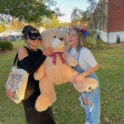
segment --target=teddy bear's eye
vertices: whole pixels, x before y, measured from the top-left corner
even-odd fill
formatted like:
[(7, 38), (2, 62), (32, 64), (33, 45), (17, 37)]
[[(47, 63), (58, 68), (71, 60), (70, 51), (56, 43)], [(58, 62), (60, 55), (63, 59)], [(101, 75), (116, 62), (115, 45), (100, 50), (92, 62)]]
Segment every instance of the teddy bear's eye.
[(56, 38), (56, 36), (53, 37)]
[(59, 40), (63, 41), (63, 37), (62, 37), (60, 38), (59, 39)]

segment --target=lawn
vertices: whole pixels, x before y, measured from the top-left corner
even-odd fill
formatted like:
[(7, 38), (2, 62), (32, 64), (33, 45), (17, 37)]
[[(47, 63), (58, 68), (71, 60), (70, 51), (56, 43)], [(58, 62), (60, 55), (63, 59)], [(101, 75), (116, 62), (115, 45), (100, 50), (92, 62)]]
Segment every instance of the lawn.
[[(95, 57), (99, 64), (99, 69), (97, 72), (98, 75), (100, 80), (101, 98), (101, 124), (124, 124), (124, 71), (124, 47), (120, 48), (118, 48), (99, 50), (92, 50), (93, 53)], [(13, 59), (16, 53), (16, 48), (18, 48), (23, 45), (23, 41), (19, 41), (21, 42), (13, 42), (14, 46), (15, 49), (12, 51), (8, 51), (0, 53), (0, 124), (26, 124), (25, 119), (23, 108), (21, 102), (20, 104), (16, 104), (6, 97), (5, 90), (5, 84), (11, 68), (13, 61)], [(58, 101), (54, 103), (53, 108), (55, 118), (57, 122), (57, 124), (84, 124), (85, 120), (85, 117), (84, 110), (80, 105), (78, 98), (80, 95), (73, 87), (70, 83), (65, 84), (60, 86), (56, 86), (56, 90), (58, 98)]]

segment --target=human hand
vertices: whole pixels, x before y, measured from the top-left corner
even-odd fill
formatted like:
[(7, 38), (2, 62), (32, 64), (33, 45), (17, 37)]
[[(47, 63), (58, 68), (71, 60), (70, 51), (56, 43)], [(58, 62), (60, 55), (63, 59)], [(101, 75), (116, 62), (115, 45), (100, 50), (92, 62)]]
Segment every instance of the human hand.
[(72, 77), (72, 82), (76, 85), (78, 85), (81, 80), (84, 80), (85, 77), (81, 74), (78, 74)]
[(53, 52), (53, 48), (51, 47), (49, 47), (45, 49), (43, 53), (45, 56), (48, 56), (52, 54)]

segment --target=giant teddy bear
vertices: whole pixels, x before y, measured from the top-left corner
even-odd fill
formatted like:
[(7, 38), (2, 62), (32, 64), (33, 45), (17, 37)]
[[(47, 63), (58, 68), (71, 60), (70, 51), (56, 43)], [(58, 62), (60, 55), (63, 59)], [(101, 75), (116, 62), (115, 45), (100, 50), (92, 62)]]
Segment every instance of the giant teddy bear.
[[(72, 76), (74, 76), (78, 74), (78, 72), (74, 70), (71, 66), (76, 66), (78, 63), (78, 61), (72, 56), (66, 52), (67, 42), (67, 36), (65, 33), (58, 29), (50, 29), (45, 31), (41, 33), (42, 40), (41, 44), (42, 46), (42, 50), (50, 46), (54, 49), (54, 53), (47, 57), (43, 64), (42, 64), (34, 75), (35, 80), (39, 80), (39, 85), (41, 93), (37, 99), (35, 105), (37, 111), (43, 111), (45, 110), (55, 102), (57, 98), (56, 97), (56, 93), (54, 87), (54, 85), (59, 85), (68, 82), (70, 82), (72, 78)], [(72, 83), (77, 91), (80, 92), (89, 92), (94, 89), (98, 86), (98, 84), (95, 79), (89, 78), (85, 78), (84, 80), (83, 76), (81, 82), (77, 85), (74, 83)]]

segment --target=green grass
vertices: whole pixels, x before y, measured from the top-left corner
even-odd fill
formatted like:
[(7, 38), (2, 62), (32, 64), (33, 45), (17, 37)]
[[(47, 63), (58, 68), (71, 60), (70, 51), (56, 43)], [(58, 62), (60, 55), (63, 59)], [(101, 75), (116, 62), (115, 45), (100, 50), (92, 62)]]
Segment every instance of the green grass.
[[(101, 98), (101, 124), (124, 124), (124, 48), (113, 48), (115, 49), (92, 50), (93, 53), (95, 57), (99, 64), (99, 69), (97, 72), (97, 76), (98, 74), (100, 80)], [(70, 83), (65, 84), (60, 86), (56, 86), (56, 89), (58, 100), (54, 103), (53, 108), (54, 115), (57, 122), (57, 124), (84, 124), (85, 120), (85, 115), (84, 110), (80, 105), (78, 98), (80, 95), (73, 87)], [(0, 53), (0, 124), (26, 124), (25, 119), (24, 113), (23, 109), (22, 104), (16, 104), (7, 98), (5, 94), (5, 84), (10, 71), (12, 65), (13, 59), (16, 53), (16, 51), (11, 51), (4, 53)], [(23, 45), (23, 44), (22, 40), (21, 42), (13, 42), (15, 48), (18, 48)]]
[(25, 45), (25, 43), (22, 39), (22, 41), (12, 42), (12, 43), (14, 46), (14, 48), (18, 49), (19, 47)]

